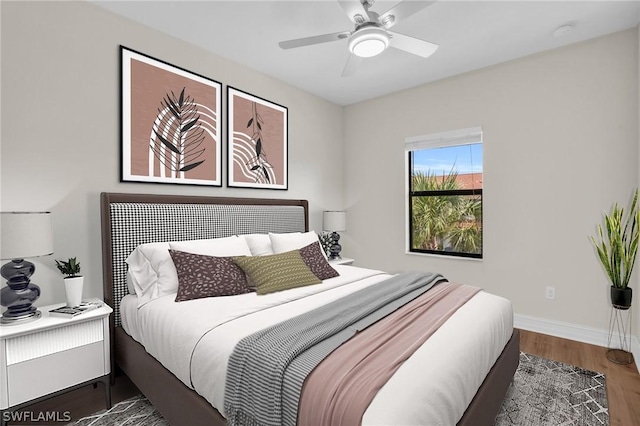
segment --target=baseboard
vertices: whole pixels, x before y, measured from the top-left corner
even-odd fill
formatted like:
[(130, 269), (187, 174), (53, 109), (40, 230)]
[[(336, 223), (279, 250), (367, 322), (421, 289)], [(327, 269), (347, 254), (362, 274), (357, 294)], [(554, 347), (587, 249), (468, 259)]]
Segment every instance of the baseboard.
[[(599, 329), (587, 327), (529, 316), (516, 314), (514, 317), (514, 326), (517, 328), (567, 339), (600, 346), (606, 347), (609, 333), (607, 329)], [(631, 336), (631, 340), (630, 345), (634, 360), (640, 360), (640, 340), (635, 336)], [(638, 369), (638, 362), (636, 361), (636, 368)]]

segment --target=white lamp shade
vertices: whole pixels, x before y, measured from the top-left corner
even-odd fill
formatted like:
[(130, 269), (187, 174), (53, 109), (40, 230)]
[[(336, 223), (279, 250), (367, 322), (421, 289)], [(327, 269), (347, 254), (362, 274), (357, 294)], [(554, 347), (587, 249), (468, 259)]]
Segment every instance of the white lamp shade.
[(346, 211), (324, 211), (323, 216), (323, 230), (331, 232), (335, 231), (338, 232), (346, 231)]
[(53, 253), (53, 242), (51, 220), (51, 216), (49, 212), (1, 212), (0, 217), (0, 259), (21, 259), (48, 255)]

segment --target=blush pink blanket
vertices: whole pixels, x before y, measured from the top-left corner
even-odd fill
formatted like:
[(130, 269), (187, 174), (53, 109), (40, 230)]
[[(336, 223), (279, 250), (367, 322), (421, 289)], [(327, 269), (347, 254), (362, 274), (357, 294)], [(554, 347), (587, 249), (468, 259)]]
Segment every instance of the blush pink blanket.
[(480, 290), (479, 288), (450, 283), (441, 283), (366, 329), (358, 333), (333, 352), (319, 364), (305, 380), (299, 404), (298, 425), (330, 426), (351, 426), (361, 424), (362, 416), (378, 391), (402, 364), (422, 344), (461, 306)]

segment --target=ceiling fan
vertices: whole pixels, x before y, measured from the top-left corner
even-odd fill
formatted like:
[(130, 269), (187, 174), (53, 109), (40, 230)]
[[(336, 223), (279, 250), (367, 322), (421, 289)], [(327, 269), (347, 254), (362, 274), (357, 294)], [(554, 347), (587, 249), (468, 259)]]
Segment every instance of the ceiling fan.
[(393, 47), (424, 58), (428, 57), (436, 51), (438, 45), (430, 42), (395, 32), (389, 31), (394, 25), (435, 2), (436, 1), (425, 1), (405, 0), (382, 14), (378, 14), (370, 9), (375, 0), (339, 0), (338, 2), (345, 11), (355, 26), (354, 30), (301, 38), (280, 42), (279, 46), (283, 49), (290, 49), (344, 39), (348, 39), (350, 55), (342, 74), (343, 77), (352, 75), (360, 64), (363, 58), (373, 57), (381, 53), (389, 47)]

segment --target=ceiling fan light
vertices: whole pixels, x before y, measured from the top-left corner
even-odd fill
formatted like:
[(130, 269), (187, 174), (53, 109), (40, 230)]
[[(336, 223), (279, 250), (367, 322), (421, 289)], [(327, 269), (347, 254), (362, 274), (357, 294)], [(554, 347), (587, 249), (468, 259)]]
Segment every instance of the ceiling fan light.
[(355, 55), (361, 57), (373, 57), (383, 52), (389, 45), (390, 38), (388, 34), (385, 30), (375, 27), (363, 28), (352, 35), (349, 41), (349, 50)]

